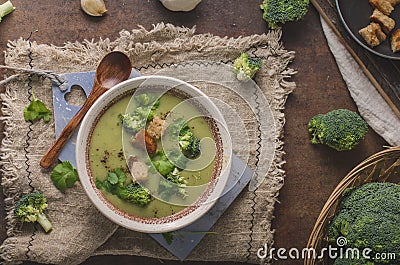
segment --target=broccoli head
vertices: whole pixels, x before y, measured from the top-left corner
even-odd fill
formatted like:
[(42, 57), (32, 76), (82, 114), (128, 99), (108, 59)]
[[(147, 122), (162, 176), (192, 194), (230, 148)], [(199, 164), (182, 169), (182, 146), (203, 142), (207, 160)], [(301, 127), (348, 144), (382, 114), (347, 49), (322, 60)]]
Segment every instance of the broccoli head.
[(309, 0), (264, 0), (260, 7), (263, 11), (263, 19), (268, 22), (268, 24), (271, 29), (276, 29), (278, 26), (278, 22), (283, 24), (290, 21), (297, 21), (302, 19), (307, 13), (309, 4)]
[(141, 206), (145, 206), (150, 202), (152, 198), (150, 193), (147, 189), (136, 183), (132, 183), (121, 189), (118, 189), (117, 196), (122, 199), (138, 205)]
[(150, 202), (152, 198), (150, 192), (145, 188), (136, 183), (127, 184), (127, 177), (125, 173), (122, 169), (117, 169), (109, 173), (104, 181), (97, 179), (95, 183), (97, 188), (105, 191), (117, 196), (118, 197), (123, 200), (136, 204), (140, 206), (145, 206)]
[(177, 140), (179, 144), (179, 146), (181, 150), (185, 156), (192, 159), (197, 157), (200, 153), (200, 141), (193, 133), (190, 129), (190, 128), (184, 119), (180, 118), (181, 119), (177, 119), (174, 123), (169, 126), (169, 131), (171, 136), (173, 140)]
[(249, 80), (254, 77), (257, 71), (261, 68), (262, 64), (262, 60), (259, 58), (255, 57), (251, 57), (246, 53), (242, 53), (234, 62), (234, 71), (236, 74), (238, 80), (245, 81)]
[[(330, 242), (334, 244), (339, 237), (345, 237), (347, 241), (346, 248), (358, 248), (360, 252), (364, 249), (368, 248), (373, 251), (367, 255), (371, 258), (362, 257), (358, 260), (353, 260), (349, 263), (345, 263), (347, 260), (339, 260), (336, 264), (400, 264), (400, 258), (400, 185), (389, 183), (368, 183), (356, 188), (348, 189), (343, 195), (338, 212), (329, 225), (327, 234)], [(379, 260), (374, 260), (377, 253), (395, 253), (395, 259)]]
[(200, 140), (194, 136), (194, 134), (188, 129), (181, 131), (180, 135), (179, 136), (179, 145), (181, 149), (185, 156), (189, 158), (193, 158), (197, 157), (200, 153)]
[(316, 144), (324, 144), (339, 151), (350, 150), (354, 148), (364, 137), (368, 129), (368, 124), (356, 113), (346, 109), (337, 109), (324, 114), (319, 114), (310, 119), (308, 125), (308, 129), (311, 136), (311, 143)]
[(23, 222), (37, 222), (44, 228), (45, 232), (49, 232), (53, 227), (51, 223), (43, 212), (48, 206), (47, 201), (42, 192), (32, 192), (27, 194), (20, 198), (15, 207), (14, 211), (14, 215)]

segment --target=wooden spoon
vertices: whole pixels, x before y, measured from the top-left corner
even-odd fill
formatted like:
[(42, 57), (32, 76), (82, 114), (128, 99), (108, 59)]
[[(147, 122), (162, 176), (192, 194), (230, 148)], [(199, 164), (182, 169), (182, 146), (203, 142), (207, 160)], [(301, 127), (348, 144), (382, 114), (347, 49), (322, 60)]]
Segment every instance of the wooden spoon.
[(130, 59), (122, 52), (115, 51), (107, 54), (101, 61), (97, 68), (93, 87), (90, 94), (81, 108), (65, 127), (57, 139), (47, 151), (40, 161), (40, 165), (44, 168), (50, 167), (55, 161), (68, 139), (73, 135), (74, 131), (87, 112), (96, 100), (105, 92), (110, 88), (121, 82), (126, 80), (129, 78), (132, 68)]

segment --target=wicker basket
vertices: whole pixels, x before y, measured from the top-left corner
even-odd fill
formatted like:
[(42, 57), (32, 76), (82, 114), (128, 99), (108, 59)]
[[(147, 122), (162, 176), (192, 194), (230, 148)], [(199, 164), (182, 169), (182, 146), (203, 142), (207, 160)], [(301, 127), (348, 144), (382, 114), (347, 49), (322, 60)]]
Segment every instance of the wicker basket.
[[(366, 159), (352, 170), (338, 185), (332, 193), (323, 208), (310, 235), (307, 247), (315, 249), (316, 253), (320, 253), (321, 249), (328, 246), (328, 241), (326, 235), (327, 226), (338, 210), (339, 203), (341, 199), (342, 194), (347, 188), (359, 186), (365, 183), (374, 182), (387, 182), (400, 183), (400, 146), (398, 147), (393, 147), (375, 154)], [(304, 265), (324, 264), (325, 265), (333, 263), (326, 257), (323, 259), (317, 260), (311, 257), (305, 257), (304, 261)]]

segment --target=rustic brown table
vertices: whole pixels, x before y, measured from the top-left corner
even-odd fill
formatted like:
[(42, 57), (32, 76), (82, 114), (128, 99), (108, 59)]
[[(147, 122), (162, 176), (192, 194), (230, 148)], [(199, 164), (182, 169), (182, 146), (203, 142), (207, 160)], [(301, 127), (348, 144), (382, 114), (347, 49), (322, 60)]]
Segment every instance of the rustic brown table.
[[(305, 247), (313, 225), (323, 205), (333, 189), (344, 175), (365, 158), (383, 148), (386, 142), (371, 130), (362, 144), (353, 151), (340, 153), (323, 146), (312, 146), (309, 142), (306, 126), (309, 119), (314, 115), (338, 108), (356, 109), (328, 47), (321, 28), (318, 13), (312, 6), (303, 21), (288, 24), (283, 27), (283, 43), (286, 49), (296, 51), (296, 59), (290, 66), (299, 72), (293, 79), (297, 84), (296, 90), (290, 95), (286, 105), (285, 148), (287, 162), (284, 168), (287, 174), (284, 187), (281, 191), (275, 213), (276, 217), (273, 223), (276, 247)], [(26, 38), (33, 32), (30, 40), (50, 44), (60, 45), (68, 41), (82, 41), (83, 39), (116, 38), (120, 30), (136, 28), (139, 23), (147, 28), (158, 22), (166, 22), (189, 27), (196, 25), (198, 34), (209, 32), (215, 35), (236, 37), (242, 35), (267, 32), (267, 25), (262, 19), (259, 7), (261, 0), (205, 0), (191, 13), (176, 13), (168, 11), (156, 0), (124, 0), (116, 1), (106, 0), (108, 11), (107, 16), (100, 18), (89, 17), (80, 10), (79, 0), (70, 1), (52, 0), (33, 0), (29, 1), (11, 0), (17, 9), (0, 23), (0, 50), (6, 50), (7, 41), (22, 37)], [(144, 258), (120, 256), (92, 257), (83, 264), (160, 264), (159, 260)], [(0, 241), (5, 239), (5, 225), (4, 210), (0, 210)], [(300, 260), (275, 261), (274, 264), (303, 264)], [(180, 262), (161, 261), (165, 264), (180, 264)], [(190, 264), (207, 264), (203, 262), (184, 262)], [(4, 57), (2, 53), (0, 60), (4, 63)]]

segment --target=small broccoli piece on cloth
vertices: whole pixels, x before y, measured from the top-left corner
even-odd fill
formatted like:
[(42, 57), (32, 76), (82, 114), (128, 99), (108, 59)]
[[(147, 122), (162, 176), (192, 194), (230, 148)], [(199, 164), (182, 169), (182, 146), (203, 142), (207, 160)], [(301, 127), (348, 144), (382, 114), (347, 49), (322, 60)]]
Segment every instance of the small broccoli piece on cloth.
[(261, 67), (262, 65), (262, 61), (260, 58), (256, 57), (250, 57), (247, 53), (243, 53), (235, 60), (233, 65), (234, 69), (233, 69), (236, 74), (238, 80), (242, 81), (246, 81), (252, 79), (257, 72)]
[[(372, 251), (367, 255), (370, 257), (365, 257), (361, 254), (358, 258), (352, 257), (342, 257), (343, 260), (339, 260), (334, 264), (400, 264), (400, 185), (391, 183), (368, 183), (356, 188), (352, 188), (345, 191), (341, 202), (339, 206), (339, 211), (329, 224), (327, 233), (329, 241), (333, 244), (337, 243), (338, 238), (342, 237), (346, 238), (345, 248), (355, 248), (359, 249), (360, 253), (367, 248)], [(384, 260), (374, 260), (378, 257), (377, 253), (383, 253), (385, 254), (394, 253), (393, 258)]]
[(42, 226), (45, 232), (49, 232), (53, 227), (51, 223), (42, 211), (48, 207), (47, 200), (44, 196), (42, 192), (33, 192), (28, 194), (27, 194), (20, 198), (16, 205), (14, 209), (14, 215), (22, 222), (33, 222), (31, 223), (38, 222)]
[(278, 22), (283, 24), (290, 21), (297, 21), (302, 19), (307, 13), (309, 4), (309, 0), (264, 0), (260, 7), (263, 11), (263, 19), (268, 22), (268, 24), (271, 29), (276, 29), (278, 26)]
[(356, 113), (346, 109), (337, 109), (324, 114), (318, 114), (311, 119), (308, 124), (308, 128), (311, 138), (311, 143), (316, 144), (324, 144), (339, 151), (350, 150), (354, 148), (364, 137), (368, 129), (368, 124)]

